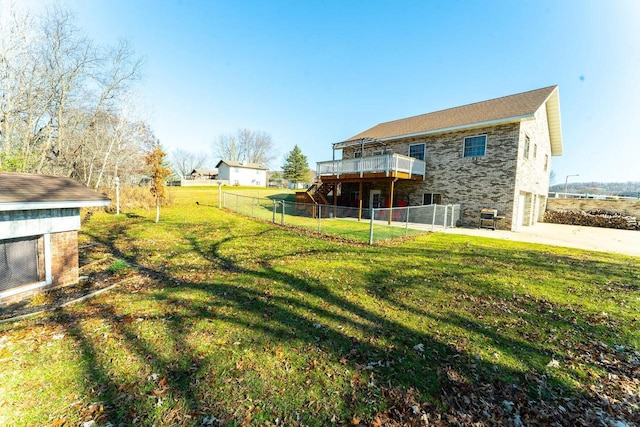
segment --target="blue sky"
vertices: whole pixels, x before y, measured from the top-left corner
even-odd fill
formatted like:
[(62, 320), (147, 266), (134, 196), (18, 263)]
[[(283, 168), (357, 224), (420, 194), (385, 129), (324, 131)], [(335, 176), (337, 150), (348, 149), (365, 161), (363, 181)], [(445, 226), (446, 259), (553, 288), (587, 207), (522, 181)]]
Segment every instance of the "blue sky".
[(316, 161), (332, 159), (331, 143), (341, 141), (381, 122), (559, 84), (565, 154), (551, 160), (557, 183), (564, 182), (566, 175), (579, 174), (570, 181), (640, 181), (640, 0), (589, 1), (552, 0), (546, 1), (252, 1), (68, 0), (65, 4), (75, 11), (79, 26), (95, 41), (114, 44), (119, 38), (130, 39), (137, 53), (145, 58), (145, 77), (139, 89), (141, 103), (147, 107), (150, 124), (166, 148), (213, 152), (212, 145), (218, 135), (245, 128), (270, 132), (279, 151), (271, 168), (280, 168), (287, 153), (298, 143), (313, 169)]

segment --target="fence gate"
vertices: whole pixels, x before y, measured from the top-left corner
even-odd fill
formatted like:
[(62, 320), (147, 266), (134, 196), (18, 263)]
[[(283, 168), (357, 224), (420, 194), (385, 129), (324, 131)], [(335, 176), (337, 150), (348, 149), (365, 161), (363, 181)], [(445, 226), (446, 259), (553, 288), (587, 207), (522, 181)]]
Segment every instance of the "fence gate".
[(22, 285), (38, 282), (38, 236), (24, 238), (12, 239), (0, 241), (0, 291), (7, 290)]

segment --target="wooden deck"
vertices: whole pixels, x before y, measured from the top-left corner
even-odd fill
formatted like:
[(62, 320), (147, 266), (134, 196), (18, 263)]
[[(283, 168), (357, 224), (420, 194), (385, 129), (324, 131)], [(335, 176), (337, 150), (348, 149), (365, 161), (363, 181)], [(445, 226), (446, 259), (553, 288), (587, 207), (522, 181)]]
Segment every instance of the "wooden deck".
[(329, 180), (333, 180), (341, 182), (352, 182), (378, 180), (383, 181), (391, 179), (401, 179), (424, 180), (426, 172), (426, 165), (425, 161), (398, 154), (386, 154), (376, 156), (348, 159), (326, 161), (317, 163), (317, 175), (325, 182)]

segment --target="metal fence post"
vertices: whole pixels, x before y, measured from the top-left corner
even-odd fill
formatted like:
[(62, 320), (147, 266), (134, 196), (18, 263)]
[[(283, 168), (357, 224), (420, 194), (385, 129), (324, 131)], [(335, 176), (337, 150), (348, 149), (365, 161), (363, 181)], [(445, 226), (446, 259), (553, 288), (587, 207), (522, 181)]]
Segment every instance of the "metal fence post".
[(369, 245), (371, 245), (373, 244), (374, 232), (374, 208), (371, 208), (370, 211), (370, 222), (369, 241)]
[(407, 207), (406, 210), (406, 214), (405, 231), (405, 236), (409, 235), (408, 234), (409, 216), (410, 211), (410, 207)]
[(281, 220), (281, 225), (284, 225), (285, 223), (285, 203), (286, 203), (283, 199), (282, 203)]
[(443, 224), (443, 228), (446, 229), (447, 227), (447, 219), (448, 209), (448, 205), (445, 205), (444, 208)]
[(322, 212), (321, 205), (317, 205), (318, 209), (317, 211), (318, 213), (318, 231), (320, 234), (321, 230), (321, 222)]
[(434, 204), (433, 207), (434, 211), (433, 209), (432, 227), (432, 231), (433, 231), (435, 227), (436, 215), (438, 205), (436, 204)]
[(451, 205), (451, 220), (450, 227), (452, 228), (454, 227), (455, 205)]
[(273, 215), (272, 222), (275, 223), (276, 221), (277, 202), (276, 200), (275, 200), (273, 200)]

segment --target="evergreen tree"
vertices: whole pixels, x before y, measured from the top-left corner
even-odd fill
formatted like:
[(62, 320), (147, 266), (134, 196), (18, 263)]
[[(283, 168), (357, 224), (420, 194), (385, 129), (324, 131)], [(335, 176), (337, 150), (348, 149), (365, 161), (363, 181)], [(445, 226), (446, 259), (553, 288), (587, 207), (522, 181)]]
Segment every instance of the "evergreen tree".
[(302, 153), (299, 147), (296, 144), (293, 149), (289, 154), (285, 160), (285, 164), (282, 166), (284, 178), (293, 183), (296, 184), (300, 182), (309, 182), (309, 170), (307, 157)]

